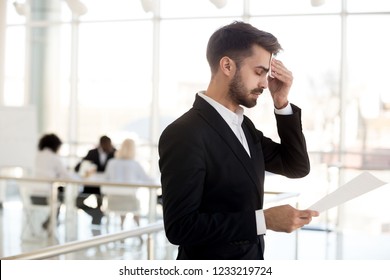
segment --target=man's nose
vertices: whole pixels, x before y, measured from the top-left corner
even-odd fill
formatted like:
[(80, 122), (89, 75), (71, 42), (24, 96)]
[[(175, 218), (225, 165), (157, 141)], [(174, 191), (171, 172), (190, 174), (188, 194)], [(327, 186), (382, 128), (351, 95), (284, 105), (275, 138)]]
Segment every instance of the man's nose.
[(261, 77), (259, 81), (258, 82), (258, 88), (266, 89), (268, 86), (268, 80), (266, 75), (265, 77)]

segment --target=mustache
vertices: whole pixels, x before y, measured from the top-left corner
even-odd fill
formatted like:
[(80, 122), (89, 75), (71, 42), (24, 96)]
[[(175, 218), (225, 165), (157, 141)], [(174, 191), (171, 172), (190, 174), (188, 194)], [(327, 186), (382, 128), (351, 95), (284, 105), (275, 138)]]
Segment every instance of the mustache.
[(263, 93), (263, 89), (261, 88), (258, 88), (254, 89), (250, 92), (253, 94), (262, 94)]

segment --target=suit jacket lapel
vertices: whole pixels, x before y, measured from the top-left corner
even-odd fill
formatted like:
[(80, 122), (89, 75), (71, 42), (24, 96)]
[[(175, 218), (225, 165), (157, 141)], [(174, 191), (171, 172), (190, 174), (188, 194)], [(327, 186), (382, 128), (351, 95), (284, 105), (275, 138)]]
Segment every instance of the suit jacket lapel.
[(260, 141), (257, 137), (255, 133), (255, 132), (251, 130), (255, 128), (247, 124), (249, 123), (244, 120), (243, 124), (242, 126), (250, 149), (253, 171), (255, 172), (256, 176), (256, 183), (258, 192), (261, 199), (260, 203), (262, 208), (263, 204), (263, 198), (264, 188), (263, 184), (264, 180), (264, 169), (265, 169), (264, 165), (263, 156), (260, 154), (262, 149), (256, 148), (259, 144), (260, 146)]
[[(254, 163), (251, 158), (246, 151), (229, 126), (214, 108), (206, 101), (202, 98), (196, 95), (196, 99), (194, 103), (193, 108), (198, 111), (203, 118), (220, 136), (227, 144), (240, 162), (241, 162), (247, 171), (250, 177), (256, 185), (259, 191), (260, 186), (261, 188), (258, 176), (254, 167)], [(248, 143), (252, 154), (253, 152), (253, 141), (251, 141), (252, 145)], [(247, 133), (246, 133), (246, 137), (253, 137)]]

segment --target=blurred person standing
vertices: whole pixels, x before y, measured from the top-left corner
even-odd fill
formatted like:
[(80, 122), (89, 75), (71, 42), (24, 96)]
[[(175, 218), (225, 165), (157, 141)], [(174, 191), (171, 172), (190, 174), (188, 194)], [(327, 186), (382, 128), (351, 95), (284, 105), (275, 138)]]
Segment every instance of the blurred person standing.
[[(101, 209), (102, 203), (102, 197), (101, 193), (100, 186), (90, 186), (86, 185), (76, 199), (76, 203), (77, 207), (83, 210), (92, 217), (92, 224), (96, 225), (100, 225), (102, 218), (104, 215)], [(103, 173), (105, 170), (106, 165), (109, 160), (114, 157), (115, 148), (113, 147), (111, 139), (108, 136), (104, 135), (100, 137), (98, 147), (95, 148), (88, 151), (87, 155), (75, 166), (75, 171), (79, 172), (83, 162), (93, 163), (96, 167), (96, 172)], [(88, 205), (85, 203), (88, 198), (93, 195), (96, 197), (96, 207), (92, 207), (92, 205)]]

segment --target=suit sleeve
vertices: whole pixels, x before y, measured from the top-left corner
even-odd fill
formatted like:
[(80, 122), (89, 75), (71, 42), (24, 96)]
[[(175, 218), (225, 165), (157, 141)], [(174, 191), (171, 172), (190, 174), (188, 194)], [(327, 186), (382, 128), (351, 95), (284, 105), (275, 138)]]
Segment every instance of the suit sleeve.
[(262, 137), (262, 145), (266, 170), (273, 173), (283, 175), (290, 178), (300, 178), (306, 176), (310, 171), (310, 165), (305, 138), (302, 131), (301, 116), (301, 110), (295, 105), (291, 104), (293, 109), (293, 115), (275, 115), (277, 124), (278, 132), (280, 139), (280, 144), (274, 142), (270, 139), (266, 137)]
[(75, 166), (75, 171), (78, 172), (80, 168), (81, 164), (83, 160), (88, 160), (94, 163), (96, 162), (96, 157), (93, 152), (93, 150), (90, 150), (85, 157), (83, 157), (81, 161)]

